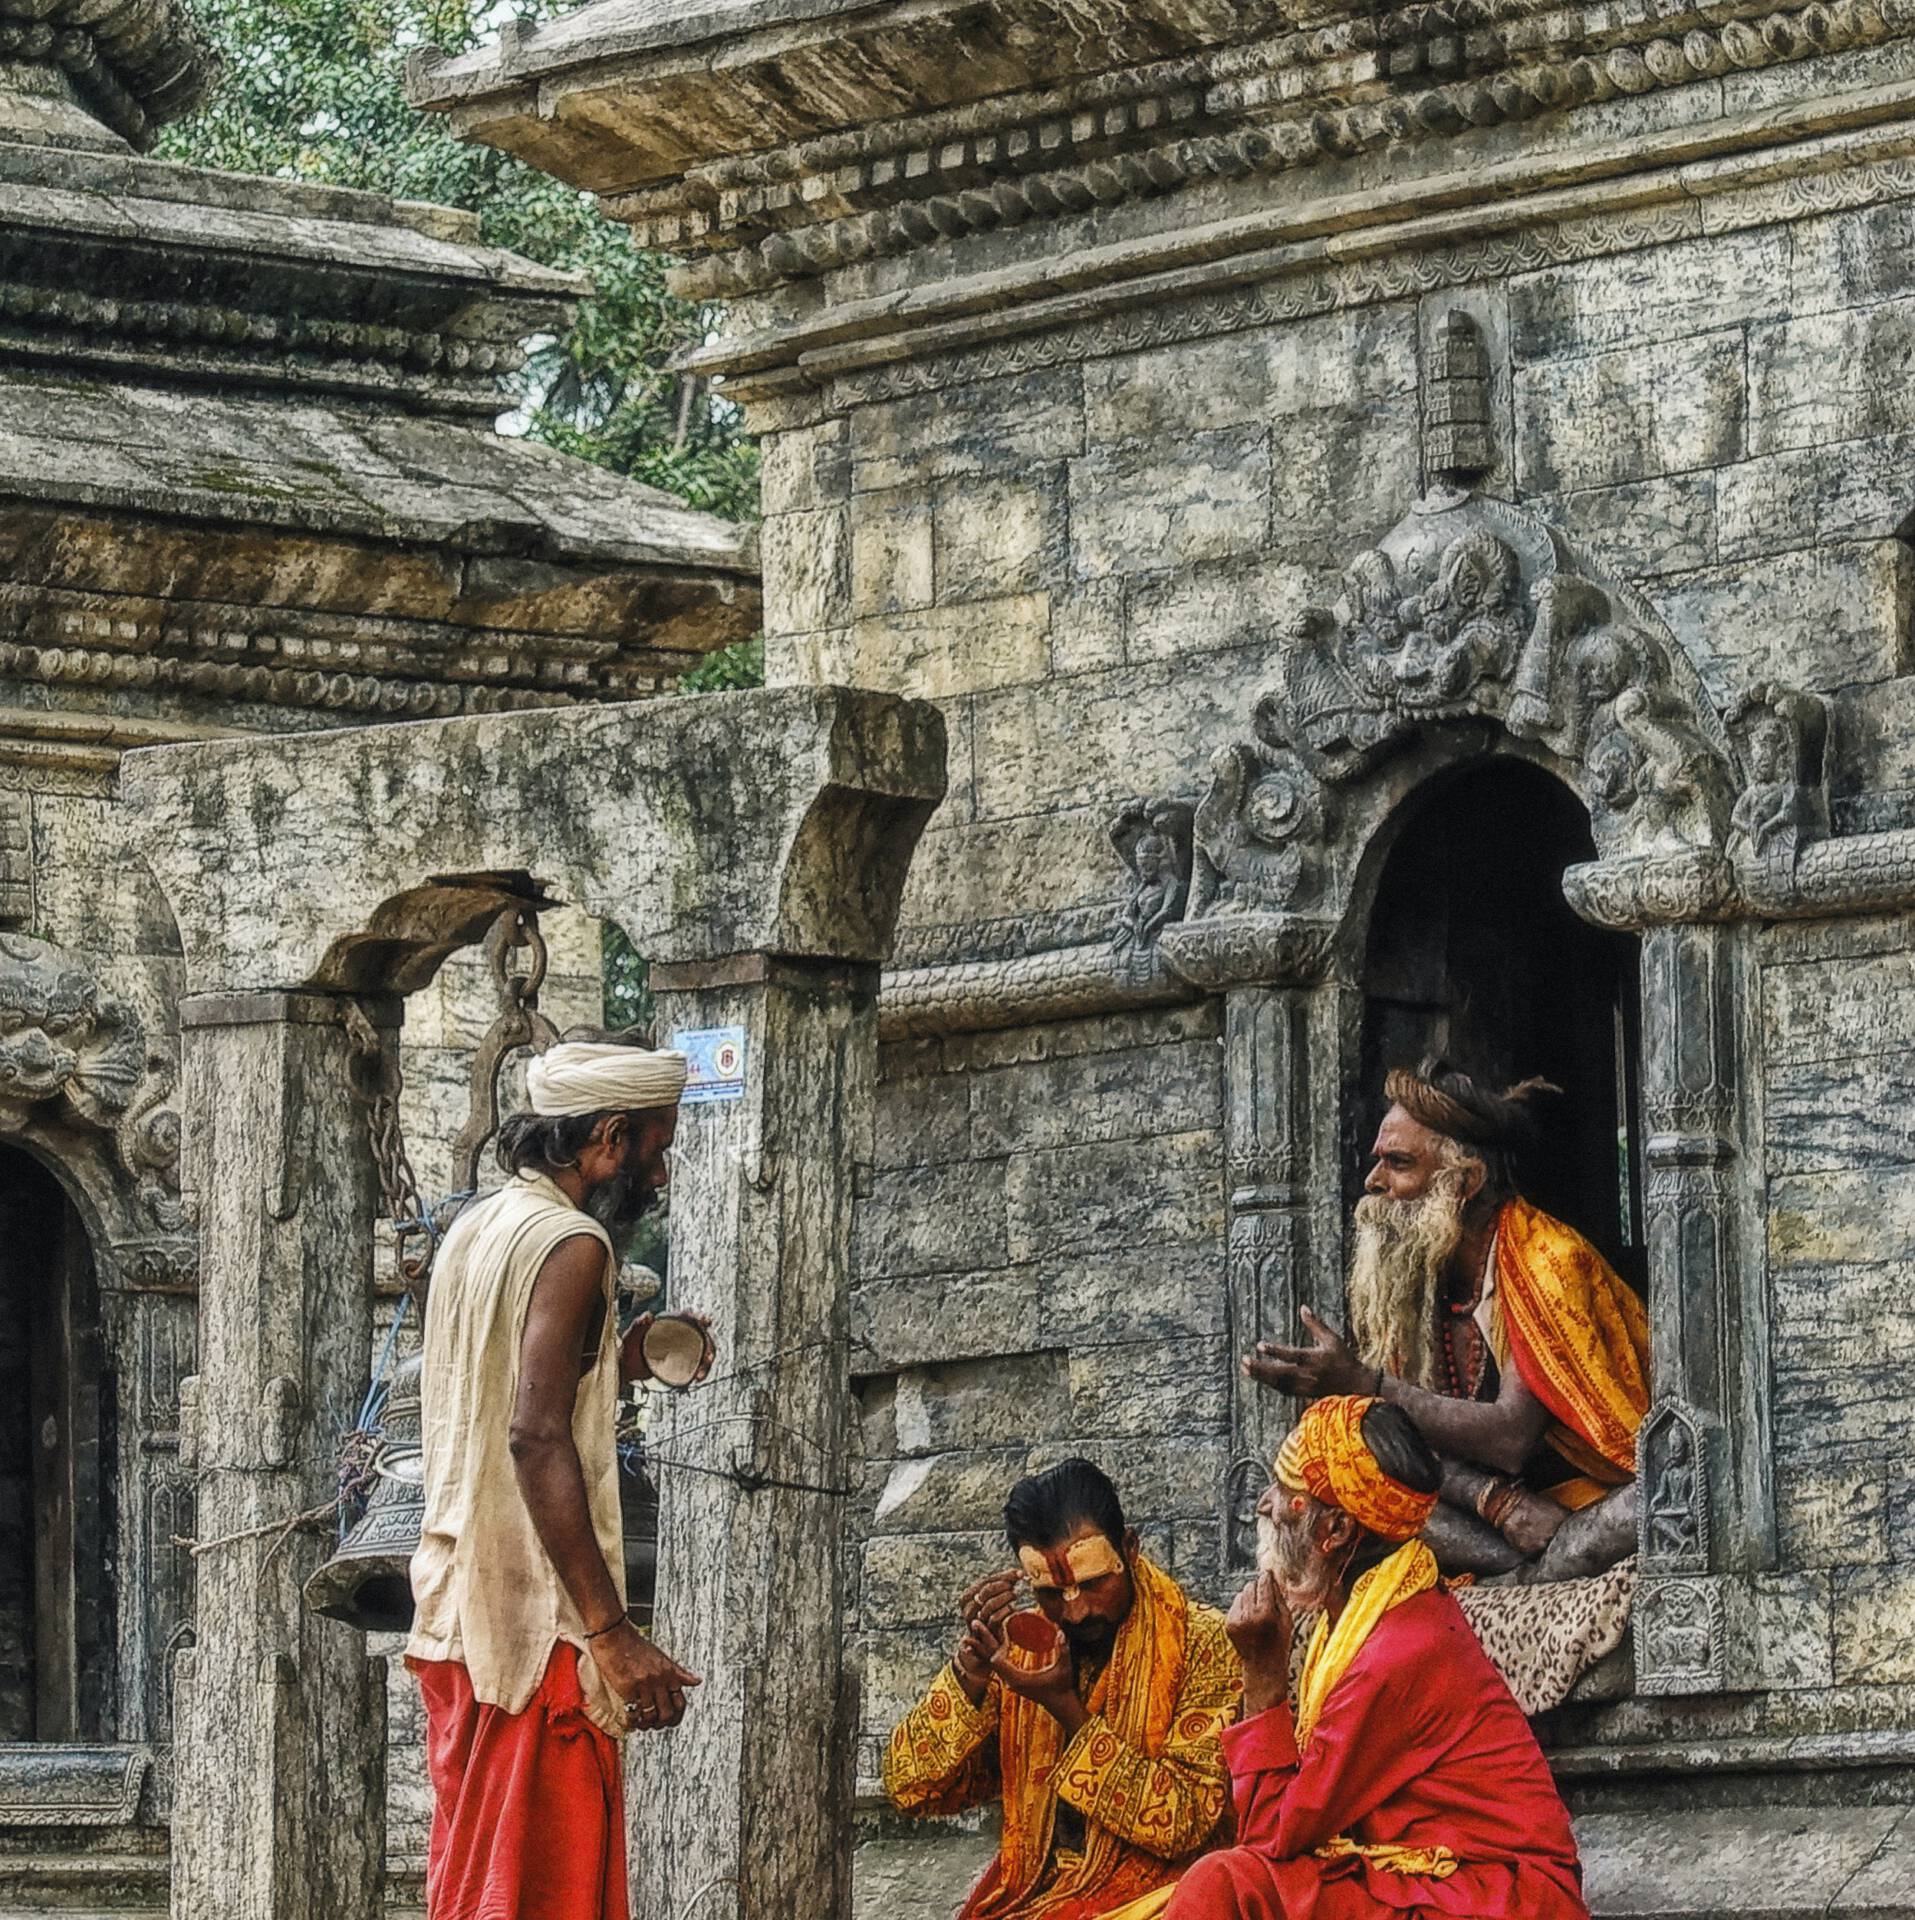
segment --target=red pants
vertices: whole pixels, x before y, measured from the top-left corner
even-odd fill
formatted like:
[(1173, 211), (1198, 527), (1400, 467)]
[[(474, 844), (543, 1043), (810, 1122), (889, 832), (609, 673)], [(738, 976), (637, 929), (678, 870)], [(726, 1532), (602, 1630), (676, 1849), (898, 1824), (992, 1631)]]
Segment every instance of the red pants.
[(629, 1920), (620, 1764), (617, 1744), (584, 1715), (574, 1647), (556, 1646), (535, 1699), (518, 1715), (476, 1701), (462, 1663), (408, 1661), (422, 1688), (426, 1715), (428, 1768), (434, 1799), (427, 1871), (427, 1920)]

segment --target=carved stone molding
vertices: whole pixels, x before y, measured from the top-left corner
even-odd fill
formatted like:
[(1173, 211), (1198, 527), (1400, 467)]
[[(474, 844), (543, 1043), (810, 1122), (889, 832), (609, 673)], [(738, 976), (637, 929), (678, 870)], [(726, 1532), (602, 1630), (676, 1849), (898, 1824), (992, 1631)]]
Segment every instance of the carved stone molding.
[(1576, 912), (1592, 923), (1617, 930), (1638, 931), (1661, 923), (1722, 921), (1738, 917), (1746, 908), (1734, 868), (1724, 856), (1700, 849), (1693, 853), (1667, 857), (1606, 860), (1569, 867), (1563, 878), (1564, 894)]
[(1172, 973), (1202, 991), (1213, 992), (1238, 984), (1307, 983), (1321, 977), (1336, 929), (1330, 921), (1271, 913), (1222, 913), (1168, 927), (1158, 941), (1159, 954)]
[(15, 1136), (70, 1128), (104, 1137), (116, 1163), (115, 1173), (135, 1197), (138, 1214), (161, 1233), (183, 1227), (179, 1201), (179, 1120), (170, 1104), (171, 1077), (149, 1077), (146, 1032), (130, 1005), (107, 990), (84, 961), (52, 943), (18, 932), (0, 933), (0, 1130)]

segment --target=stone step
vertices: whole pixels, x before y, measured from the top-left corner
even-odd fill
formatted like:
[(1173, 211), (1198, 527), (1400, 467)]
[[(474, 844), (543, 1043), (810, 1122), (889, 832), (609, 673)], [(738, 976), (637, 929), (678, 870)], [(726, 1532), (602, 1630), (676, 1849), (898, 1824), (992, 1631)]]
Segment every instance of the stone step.
[(1771, 1806), (1586, 1814), (1575, 1823), (1584, 1857), (1586, 1894), (1596, 1920), (1880, 1920), (1915, 1920), (1915, 1810), (1904, 1806), (1846, 1807)]

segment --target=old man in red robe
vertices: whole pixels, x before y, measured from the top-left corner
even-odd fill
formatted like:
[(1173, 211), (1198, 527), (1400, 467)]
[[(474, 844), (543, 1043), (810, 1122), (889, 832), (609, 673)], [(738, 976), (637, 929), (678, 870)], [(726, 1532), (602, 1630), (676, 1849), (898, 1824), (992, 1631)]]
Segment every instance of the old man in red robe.
[[(1528, 1723), (1439, 1578), (1431, 1551), (1418, 1538), (1439, 1488), (1439, 1461), (1402, 1410), (1373, 1399), (1340, 1396), (1313, 1404), (1286, 1442), (1260, 1507), (1260, 1573), (1234, 1604), (1227, 1628), (1245, 1666), (1244, 1718), (1222, 1736), (1231, 1777), (1237, 1845), (1195, 1861), (1159, 1912), (1174, 1920), (1356, 1920), (1370, 1916), (1468, 1916), (1470, 1920), (1589, 1920), (1571, 1823)], [(1317, 1614), (1293, 1709), (1287, 1696), (1294, 1620)]]

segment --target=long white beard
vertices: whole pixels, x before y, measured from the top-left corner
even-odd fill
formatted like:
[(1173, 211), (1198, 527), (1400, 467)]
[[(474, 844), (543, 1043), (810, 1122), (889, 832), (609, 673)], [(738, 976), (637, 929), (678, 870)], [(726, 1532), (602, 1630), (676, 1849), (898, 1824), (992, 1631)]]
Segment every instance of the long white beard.
[(1425, 1388), (1439, 1388), (1439, 1320), (1445, 1278), (1464, 1233), (1462, 1177), (1458, 1170), (1439, 1169), (1422, 1195), (1406, 1201), (1379, 1194), (1364, 1195), (1354, 1210), (1355, 1238), (1348, 1278), (1348, 1302), (1352, 1340), (1361, 1359)]

